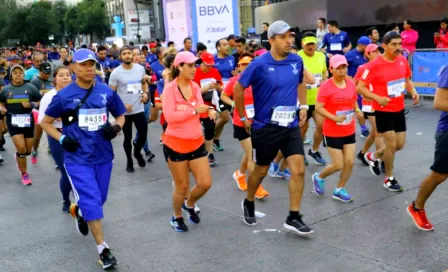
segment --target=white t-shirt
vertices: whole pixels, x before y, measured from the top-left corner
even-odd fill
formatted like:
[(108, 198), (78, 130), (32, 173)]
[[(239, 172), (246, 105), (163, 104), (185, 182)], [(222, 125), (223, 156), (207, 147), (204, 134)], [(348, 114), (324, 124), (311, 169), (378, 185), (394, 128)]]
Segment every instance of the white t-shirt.
[(318, 28), (316, 31), (316, 34), (318, 42), (318, 48), (319, 50), (322, 46), (322, 42), (324, 37), (328, 32), (326, 28), (325, 28), (322, 30)]
[[(45, 115), (45, 111), (46, 111), (53, 98), (57, 93), (56, 89), (52, 89), (52, 90), (48, 92), (44, 95), (40, 101), (39, 113), (38, 118), (38, 123), (40, 124)], [(60, 129), (62, 128), (62, 122), (58, 120), (56, 120), (55, 122), (54, 120), (53, 126)]]

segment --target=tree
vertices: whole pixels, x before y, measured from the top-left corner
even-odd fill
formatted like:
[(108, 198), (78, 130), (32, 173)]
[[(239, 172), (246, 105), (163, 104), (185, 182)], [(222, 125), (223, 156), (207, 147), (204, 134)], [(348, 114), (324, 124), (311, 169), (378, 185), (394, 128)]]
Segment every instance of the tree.
[(68, 8), (65, 1), (61, 0), (58, 0), (53, 4), (51, 13), (53, 13), (53, 14), (56, 19), (57, 30), (54, 34), (55, 38), (55, 41), (59, 41), (61, 45), (62, 44), (63, 44), (62, 38), (63, 38), (66, 32), (65, 15), (67, 14)]
[(106, 13), (105, 2), (102, 0), (84, 0), (77, 4), (77, 13), (78, 21), (80, 29), (80, 33), (90, 35), (90, 40), (92, 40), (94, 34), (97, 38), (101, 39), (109, 35), (110, 35), (110, 28), (107, 14)]
[(70, 40), (74, 40), (76, 37), (79, 32), (80, 34), (80, 26), (78, 20), (78, 10), (77, 6), (73, 6), (68, 8), (67, 12), (65, 13), (64, 20), (65, 29), (70, 39)]

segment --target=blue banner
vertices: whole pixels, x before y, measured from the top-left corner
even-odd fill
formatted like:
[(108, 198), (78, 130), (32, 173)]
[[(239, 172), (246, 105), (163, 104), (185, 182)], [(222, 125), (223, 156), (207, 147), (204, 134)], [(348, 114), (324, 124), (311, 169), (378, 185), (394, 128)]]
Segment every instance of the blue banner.
[[(416, 86), (416, 89), (419, 94), (428, 95), (435, 95), (436, 85), (438, 81), (438, 74), (442, 66), (446, 65), (448, 62), (448, 51), (440, 51), (418, 52), (418, 51), (413, 53), (412, 68), (412, 80)], [(423, 85), (430, 85), (428, 86), (421, 86)]]

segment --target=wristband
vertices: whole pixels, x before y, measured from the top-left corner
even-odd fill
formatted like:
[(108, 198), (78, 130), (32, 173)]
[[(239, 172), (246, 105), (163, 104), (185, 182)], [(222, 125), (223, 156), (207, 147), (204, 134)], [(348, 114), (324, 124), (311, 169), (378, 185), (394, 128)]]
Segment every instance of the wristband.
[(360, 111), (360, 112), (362, 111), (358, 108), (356, 108), (355, 111)]
[(301, 109), (304, 109), (309, 110), (309, 106), (307, 105), (302, 105), (299, 107), (301, 111)]
[(246, 117), (242, 117), (241, 116), (240, 121), (246, 121), (248, 119)]
[(233, 101), (231, 106), (234, 107), (235, 106), (235, 102)]
[(65, 135), (61, 135), (60, 140), (59, 138), (59, 142), (61, 145), (63, 141), (66, 136)]

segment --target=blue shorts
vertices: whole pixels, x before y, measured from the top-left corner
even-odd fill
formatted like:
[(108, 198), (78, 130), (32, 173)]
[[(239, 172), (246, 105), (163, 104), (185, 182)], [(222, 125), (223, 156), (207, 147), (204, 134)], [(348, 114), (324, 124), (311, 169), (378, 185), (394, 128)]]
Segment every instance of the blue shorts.
[(69, 180), (72, 186), (74, 196), (85, 220), (88, 221), (98, 220), (103, 218), (103, 205), (106, 201), (109, 187), (113, 164), (112, 162), (100, 164), (88, 165), (72, 164), (66, 162), (65, 166)]

